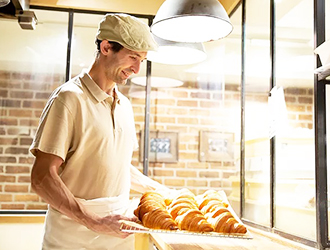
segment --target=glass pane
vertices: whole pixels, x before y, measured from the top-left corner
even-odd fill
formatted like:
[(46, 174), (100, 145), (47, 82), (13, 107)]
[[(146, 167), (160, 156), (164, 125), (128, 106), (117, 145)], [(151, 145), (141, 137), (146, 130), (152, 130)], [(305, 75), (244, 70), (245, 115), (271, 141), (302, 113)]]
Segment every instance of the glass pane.
[(245, 106), (245, 137), (246, 141), (245, 148), (245, 166), (246, 172), (245, 179), (246, 183), (245, 190), (245, 206), (244, 218), (263, 225), (269, 225), (270, 221), (270, 178), (270, 154), (269, 125), (268, 97), (270, 70), (270, 52), (269, 41), (270, 37), (269, 28), (270, 27), (269, 20), (270, 20), (269, 13), (270, 8), (269, 1), (258, 0), (256, 1), (247, 1), (246, 16), (246, 59), (245, 64), (246, 82), (245, 91), (246, 89)]
[[(325, 39), (326, 41), (330, 40), (330, 1), (325, 1), (325, 26), (326, 30), (325, 35)], [(329, 119), (330, 115), (327, 111), (326, 117), (327, 117), (326, 121), (327, 127), (326, 129), (327, 133), (327, 140), (329, 143), (330, 139), (330, 123)], [(329, 104), (330, 98), (329, 85), (327, 85), (326, 88), (326, 101), (327, 99), (326, 106), (326, 110), (330, 110), (330, 106)], [(328, 202), (328, 237), (330, 240), (330, 221), (329, 217), (330, 213), (330, 203)], [(329, 194), (330, 190), (330, 170), (328, 169), (327, 183), (328, 185), (328, 201), (330, 200)], [(329, 164), (330, 162), (330, 148), (328, 144), (327, 146), (327, 164)], [(329, 76), (325, 79), (330, 80)]]
[[(240, 111), (240, 94), (239, 90), (240, 76), (240, 16), (239, 13), (234, 24), (234, 31), (229, 37), (204, 44), (207, 55), (207, 59), (203, 62), (186, 65), (171, 65), (159, 63), (152, 63), (152, 75), (151, 80), (152, 90), (151, 94), (150, 145), (155, 145), (157, 141), (161, 141), (179, 154), (177, 158), (171, 153), (163, 153), (157, 147), (151, 148), (149, 163), (149, 176), (171, 188), (188, 188), (197, 195), (209, 189), (222, 190), (229, 196), (233, 197), (232, 201), (239, 205), (239, 181), (236, 176), (239, 169)], [(132, 99), (133, 104), (136, 109), (136, 117), (142, 116), (143, 108), (140, 101)], [(140, 89), (131, 78), (132, 94)], [(182, 81), (182, 86), (171, 86), (171, 79)], [(156, 87), (156, 77), (162, 77), (163, 85)], [(238, 190), (232, 192), (232, 182)], [(173, 54), (174, 63), (179, 59)], [(153, 131), (158, 131), (153, 137), (152, 136)], [(159, 138), (164, 140), (155, 140)]]
[(227, 175), (229, 187), (227, 191), (229, 194), (228, 198), (231, 205), (237, 215), (241, 215), (240, 206), (240, 171), (241, 159), (240, 155), (241, 125), (241, 57), (241, 35), (242, 31), (241, 27), (242, 19), (242, 9), (240, 5), (230, 18), (235, 30), (227, 37), (223, 41), (226, 49), (225, 51), (224, 66), (226, 86), (225, 93), (225, 97), (229, 97), (225, 101), (225, 107), (227, 114), (224, 118), (228, 117), (232, 117), (230, 122), (235, 135), (235, 148), (234, 153), (235, 165), (233, 174)]
[(68, 17), (67, 13), (34, 10), (39, 22), (35, 30), (22, 30), (16, 20), (8, 19), (0, 19), (0, 34), (11, 34), (1, 36), (0, 56), (0, 106), (1, 110), (0, 123), (0, 155), (0, 206), (2, 210), (46, 209), (46, 205), (41, 200), (30, 188), (30, 171), (34, 159), (28, 150), (34, 136), (41, 112), (51, 91), (64, 81), (65, 75), (67, 40), (67, 21)]
[(276, 4), (276, 70), (276, 83), (277, 87), (272, 94), (273, 108), (272, 118), (275, 122), (274, 127), (276, 138), (276, 211), (275, 217), (276, 228), (288, 233), (316, 241), (315, 208), (315, 163), (313, 105), (314, 64), (313, 39), (313, 1), (301, 0), (291, 4), (283, 2)]
[(96, 53), (96, 49), (95, 38), (98, 26), (98, 24), (104, 15), (89, 14), (85, 14), (75, 13), (73, 20), (73, 29), (72, 48), (71, 73), (72, 77), (73, 77), (80, 73), (83, 69), (87, 70), (91, 65), (94, 60)]

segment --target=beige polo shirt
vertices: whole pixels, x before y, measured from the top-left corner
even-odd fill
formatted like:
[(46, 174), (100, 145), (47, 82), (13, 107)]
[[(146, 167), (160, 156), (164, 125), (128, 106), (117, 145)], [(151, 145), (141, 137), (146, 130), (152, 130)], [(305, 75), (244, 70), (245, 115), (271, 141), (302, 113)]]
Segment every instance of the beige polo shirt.
[(65, 184), (76, 198), (93, 199), (103, 197), (114, 197), (120, 195), (129, 195), (130, 185), (130, 164), (133, 151), (137, 146), (137, 142), (133, 112), (130, 101), (116, 89), (114, 103), (113, 98), (100, 89), (86, 72), (81, 74), (58, 88), (53, 92), (42, 114), (37, 132), (30, 148), (31, 153), (35, 155), (37, 150), (56, 155), (64, 160), (60, 175)]

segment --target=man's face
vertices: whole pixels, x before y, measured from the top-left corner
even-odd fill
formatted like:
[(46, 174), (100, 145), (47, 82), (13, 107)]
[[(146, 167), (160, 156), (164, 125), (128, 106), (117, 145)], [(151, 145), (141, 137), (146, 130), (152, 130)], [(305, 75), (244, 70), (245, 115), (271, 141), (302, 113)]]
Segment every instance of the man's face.
[(115, 82), (115, 83), (125, 85), (127, 80), (133, 73), (136, 74), (139, 72), (141, 62), (146, 59), (147, 52), (138, 52), (129, 50), (123, 47), (119, 52), (113, 52), (108, 58), (106, 62), (106, 68), (107, 76), (108, 80)]

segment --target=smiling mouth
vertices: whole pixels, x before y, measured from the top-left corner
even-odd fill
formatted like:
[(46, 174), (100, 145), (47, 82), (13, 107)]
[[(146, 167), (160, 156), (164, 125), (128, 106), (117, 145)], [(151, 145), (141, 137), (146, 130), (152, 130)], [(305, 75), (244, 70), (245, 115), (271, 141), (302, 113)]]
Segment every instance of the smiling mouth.
[(125, 77), (125, 78), (129, 78), (130, 74), (124, 71), (122, 71)]

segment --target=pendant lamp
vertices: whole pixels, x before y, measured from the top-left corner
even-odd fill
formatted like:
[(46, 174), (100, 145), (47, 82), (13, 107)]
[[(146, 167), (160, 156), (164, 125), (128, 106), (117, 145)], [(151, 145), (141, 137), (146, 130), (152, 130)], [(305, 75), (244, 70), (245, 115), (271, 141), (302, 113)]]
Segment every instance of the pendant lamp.
[(166, 0), (158, 10), (151, 26), (151, 30), (154, 35), (166, 40), (181, 42), (206, 42), (220, 39), (225, 37), (231, 33), (233, 27), (225, 10), (218, 0)]
[(9, 4), (10, 2), (10, 0), (0, 0), (0, 7), (3, 7)]
[(148, 60), (154, 62), (163, 64), (178, 65), (185, 65), (198, 63), (203, 61), (207, 58), (205, 51), (203, 43), (190, 43), (176, 42), (162, 39), (158, 37), (154, 36), (154, 38), (158, 45), (157, 51), (149, 51), (147, 55)]

